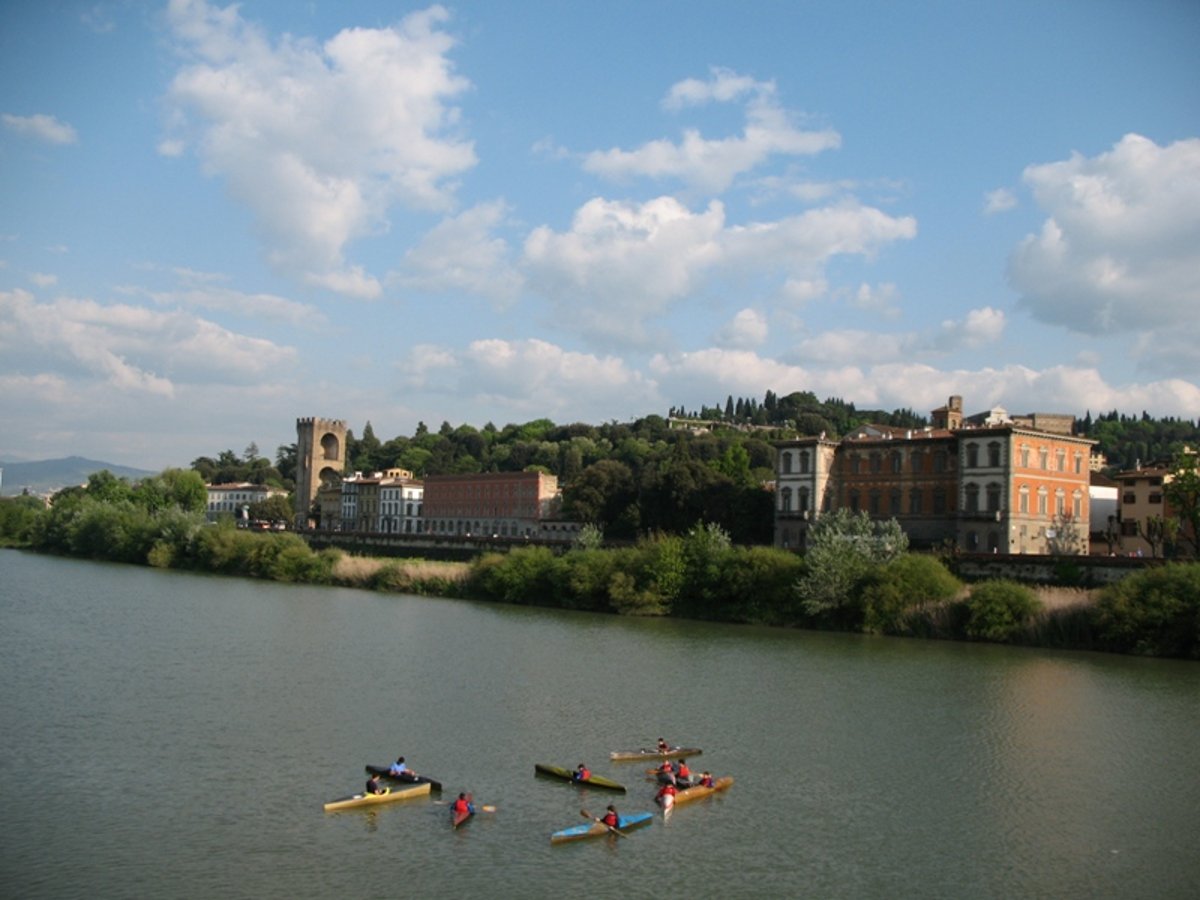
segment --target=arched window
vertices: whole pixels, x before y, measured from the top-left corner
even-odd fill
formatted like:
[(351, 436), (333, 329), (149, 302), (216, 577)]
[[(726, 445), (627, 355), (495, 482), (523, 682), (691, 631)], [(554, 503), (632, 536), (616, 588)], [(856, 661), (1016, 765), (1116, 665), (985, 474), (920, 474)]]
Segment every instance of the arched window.
[(810, 453), (806, 450), (799, 453), (799, 470), (801, 474), (808, 474), (810, 467)]
[(911, 453), (911, 470), (915, 473), (919, 473), (923, 471), (924, 455), (925, 457), (924, 451), (920, 449), (914, 449)]
[(994, 441), (987, 444), (988, 467), (996, 468), (1001, 465), (1001, 443)]
[(910, 490), (909, 507), (909, 513), (916, 515), (922, 513), (922, 491), (918, 488), (914, 488)]
[(967, 468), (973, 468), (978, 466), (978, 445), (974, 443), (967, 443), (965, 447), (966, 463)]
[(810, 508), (810, 498), (808, 489), (801, 487), (798, 492), (798, 508), (800, 512), (807, 512)]
[(792, 457), (790, 451), (784, 451), (781, 455), (781, 472), (784, 474), (790, 474), (792, 467)]
[(780, 508), (782, 512), (790, 512), (792, 508), (792, 490), (790, 487), (786, 487), (780, 492), (781, 501)]
[(979, 487), (975, 484), (967, 484), (964, 492), (965, 504), (964, 511), (969, 514), (979, 512)]

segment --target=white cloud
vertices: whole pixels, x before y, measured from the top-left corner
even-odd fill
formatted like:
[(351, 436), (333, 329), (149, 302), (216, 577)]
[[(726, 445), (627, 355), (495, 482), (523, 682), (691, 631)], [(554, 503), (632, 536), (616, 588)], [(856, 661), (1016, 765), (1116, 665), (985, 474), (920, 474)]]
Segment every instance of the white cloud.
[(716, 336), (716, 343), (723, 348), (736, 349), (749, 349), (760, 345), (766, 340), (769, 330), (766, 316), (758, 310), (747, 308), (741, 310), (721, 328)]
[(989, 192), (985, 195), (983, 208), (986, 215), (991, 215), (1008, 211), (1017, 206), (1017, 199), (1010, 189), (1001, 188)]
[(545, 226), (534, 229), (525, 240), (524, 259), (531, 287), (556, 301), (566, 314), (568, 321), (585, 333), (609, 339), (635, 342), (643, 339), (643, 320), (662, 312), (670, 302), (695, 291), (699, 275), (721, 259), (719, 241), (724, 223), (724, 206), (715, 201), (697, 215), (671, 197), (660, 197), (640, 205), (597, 198), (588, 202), (576, 212), (569, 232), (557, 233)]
[(30, 282), (39, 287), (44, 288), (51, 287), (57, 283), (58, 279), (56, 275), (45, 273), (30, 273), (29, 278)]
[(720, 193), (729, 187), (738, 175), (752, 170), (776, 155), (807, 156), (840, 146), (840, 135), (831, 129), (803, 130), (793, 124), (791, 115), (778, 105), (773, 84), (758, 82), (723, 69), (714, 69), (708, 83), (690, 79), (673, 85), (663, 103), (668, 109), (677, 109), (711, 101), (730, 102), (749, 94), (745, 109), (746, 121), (742, 134), (736, 137), (706, 139), (696, 129), (686, 129), (678, 143), (663, 139), (651, 141), (632, 151), (618, 148), (587, 153), (583, 165), (585, 170), (608, 178), (621, 179), (632, 177), (674, 178), (707, 192)]
[(483, 419), (547, 417), (558, 420), (599, 422), (611, 419), (629, 408), (629, 398), (634, 395), (645, 408), (653, 409), (663, 405), (654, 382), (613, 356), (600, 356), (568, 350), (537, 338), (515, 341), (485, 339), (474, 341), (461, 350), (425, 345), (417, 348), (400, 366), (402, 386), (408, 391), (417, 386), (435, 393), (452, 395), (459, 401), (483, 412)]
[(878, 365), (896, 362), (914, 362), (964, 349), (974, 349), (996, 340), (1003, 334), (1006, 322), (1003, 312), (987, 307), (969, 311), (963, 320), (945, 320), (937, 328), (924, 331), (886, 333), (855, 329), (830, 330), (804, 339), (796, 347), (795, 356), (804, 362), (825, 365)]
[(724, 204), (713, 200), (703, 212), (694, 213), (673, 197), (661, 197), (639, 204), (594, 198), (577, 211), (569, 231), (560, 234), (545, 226), (534, 229), (525, 241), (524, 264), (530, 287), (552, 300), (563, 314), (565, 325), (602, 342), (633, 344), (646, 340), (645, 323), (664, 312), (674, 302), (704, 290), (706, 277), (723, 274), (775, 275), (797, 299), (824, 293), (823, 267), (832, 256), (848, 254), (871, 257), (882, 245), (916, 235), (915, 219), (892, 217), (876, 209), (847, 203), (776, 221), (726, 227)]
[(462, 290), (499, 300), (509, 300), (516, 296), (522, 285), (522, 277), (512, 266), (508, 243), (492, 233), (502, 223), (508, 211), (502, 201), (480, 204), (438, 224), (414, 247), (406, 253), (400, 269), (389, 278), (405, 287), (434, 291)]
[(222, 383), (241, 383), (261, 377), (267, 370), (294, 362), (294, 351), (261, 339), (236, 334), (209, 321), (175, 311), (161, 312), (127, 304), (103, 305), (91, 300), (64, 298), (41, 304), (27, 291), (0, 292), (0, 348), (11, 377), (58, 376), (73, 382), (81, 379), (97, 381), (120, 394), (174, 396), (178, 380), (198, 380)]
[(54, 144), (74, 144), (77, 140), (77, 134), (74, 128), (52, 116), (44, 114), (37, 114), (30, 116), (19, 116), (5, 113), (0, 119), (7, 128), (19, 134)]
[[(449, 16), (439, 5), (407, 16), (395, 27), (345, 29), (323, 44), (284, 35), (273, 46), (257, 27), (241, 18), (237, 5), (219, 9), (199, 0), (172, 0), (167, 16), (180, 51), (189, 57), (170, 85), (171, 120), (193, 125), (205, 170), (224, 179), (232, 196), (252, 211), (272, 265), (303, 280), (356, 297), (378, 296), (378, 281), (344, 259), (345, 248), (355, 239), (387, 229), (387, 210), (397, 203), (420, 209), (447, 209), (453, 204), (454, 179), (477, 161), (471, 143), (457, 135), (459, 112), (448, 103), (468, 89), (468, 81), (454, 74), (448, 55), (455, 41), (439, 28)], [(160, 145), (162, 152), (177, 153), (182, 135), (172, 135)]]
[(1196, 325), (1200, 296), (1200, 139), (1182, 140), (1163, 147), (1146, 138), (1129, 133), (1110, 150), (1091, 159), (1074, 153), (1069, 160), (1027, 167), (1023, 176), (1038, 203), (1049, 215), (1038, 234), (1027, 236), (1011, 255), (1008, 277), (1021, 295), (1021, 303), (1035, 318), (1083, 333), (1142, 335), (1137, 344), (1144, 365), (1162, 368), (1165, 362), (1155, 347), (1160, 340), (1170, 345), (1186, 334), (1192, 348), (1175, 347), (1171, 359), (1171, 373), (1190, 377), (1200, 368), (1200, 327)]

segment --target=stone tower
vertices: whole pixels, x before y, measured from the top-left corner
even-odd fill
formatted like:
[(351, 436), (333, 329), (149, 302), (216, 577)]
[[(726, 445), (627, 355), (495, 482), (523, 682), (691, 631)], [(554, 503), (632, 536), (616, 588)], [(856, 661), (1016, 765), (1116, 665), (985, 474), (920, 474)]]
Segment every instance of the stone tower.
[(297, 463), (295, 500), (296, 528), (307, 528), (308, 517), (319, 488), (322, 484), (342, 475), (345, 468), (347, 426), (345, 421), (310, 417), (297, 419)]

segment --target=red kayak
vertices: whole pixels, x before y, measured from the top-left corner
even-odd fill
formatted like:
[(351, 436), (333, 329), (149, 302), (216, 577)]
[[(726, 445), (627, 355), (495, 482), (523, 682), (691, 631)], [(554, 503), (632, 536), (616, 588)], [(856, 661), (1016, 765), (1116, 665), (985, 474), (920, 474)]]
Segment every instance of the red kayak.
[(467, 811), (460, 812), (452, 807), (451, 811), (452, 815), (452, 827), (456, 829), (470, 819), (474, 814), (472, 798), (472, 794), (467, 794), (466, 797), (469, 807)]

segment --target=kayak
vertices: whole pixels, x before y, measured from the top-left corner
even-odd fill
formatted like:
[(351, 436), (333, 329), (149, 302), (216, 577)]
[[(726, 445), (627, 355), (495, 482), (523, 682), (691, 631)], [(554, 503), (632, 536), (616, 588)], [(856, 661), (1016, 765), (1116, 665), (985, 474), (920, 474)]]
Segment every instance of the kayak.
[(426, 783), (403, 788), (388, 789), (385, 793), (379, 794), (360, 793), (328, 802), (324, 804), (325, 811), (333, 811), (387, 803), (430, 794), (430, 786)]
[[(474, 815), (473, 811), (469, 809), (464, 812), (458, 812), (452, 806), (451, 810), (452, 828), (456, 829), (470, 819)], [(468, 794), (466, 798), (470, 804), (472, 800), (472, 796)]]
[(610, 760), (615, 761), (658, 760), (702, 755), (702, 750), (698, 748), (687, 748), (675, 746), (665, 751), (660, 751), (656, 749), (644, 749), (624, 751), (610, 751)]
[[(610, 833), (609, 827), (599, 822), (594, 821), (567, 828), (552, 834), (550, 839), (553, 844), (604, 836)], [(649, 823), (653, 817), (654, 813), (644, 812), (627, 815), (620, 815), (618, 829), (622, 832)]]
[(725, 776), (715, 779), (712, 787), (696, 785), (677, 791), (674, 798), (674, 806), (709, 796), (717, 792), (726, 790), (735, 782), (732, 777)]
[(623, 793), (627, 791), (625, 786), (605, 777), (593, 774), (585, 781), (581, 781), (574, 778), (575, 770), (562, 767), (544, 764), (535, 764), (535, 773), (565, 780), (584, 787), (595, 787)]
[(428, 783), (433, 791), (441, 792), (442, 788), (441, 782), (429, 777), (410, 772), (405, 772), (399, 775), (391, 775), (389, 766), (376, 766), (368, 764), (364, 767), (367, 774), (379, 776), (394, 782), (414, 784)]

